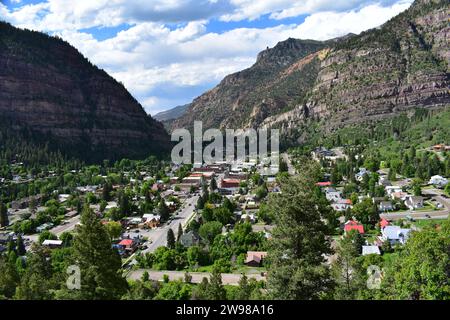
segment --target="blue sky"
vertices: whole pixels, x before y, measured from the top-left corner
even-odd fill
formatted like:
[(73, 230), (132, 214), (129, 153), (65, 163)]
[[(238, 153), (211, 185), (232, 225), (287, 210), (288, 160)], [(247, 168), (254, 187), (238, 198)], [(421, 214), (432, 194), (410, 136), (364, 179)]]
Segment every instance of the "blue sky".
[(198, 0), (5, 0), (0, 2), (0, 18), (20, 27), (41, 31), (60, 36), (72, 44), (93, 62), (123, 83), (140, 102), (149, 114), (153, 114), (189, 102), (194, 98), (217, 85), (224, 76), (251, 66), (260, 51), (290, 37), (323, 40), (344, 35), (350, 32), (357, 33), (378, 26), (409, 7), (414, 0)]

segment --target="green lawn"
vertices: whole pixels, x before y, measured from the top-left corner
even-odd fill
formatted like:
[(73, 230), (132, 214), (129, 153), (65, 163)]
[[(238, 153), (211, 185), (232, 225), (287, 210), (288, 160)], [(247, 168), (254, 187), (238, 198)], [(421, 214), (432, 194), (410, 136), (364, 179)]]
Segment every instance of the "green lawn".
[(428, 226), (440, 225), (446, 220), (444, 219), (430, 219), (426, 220), (417, 220), (417, 221), (413, 223), (417, 228), (424, 228)]

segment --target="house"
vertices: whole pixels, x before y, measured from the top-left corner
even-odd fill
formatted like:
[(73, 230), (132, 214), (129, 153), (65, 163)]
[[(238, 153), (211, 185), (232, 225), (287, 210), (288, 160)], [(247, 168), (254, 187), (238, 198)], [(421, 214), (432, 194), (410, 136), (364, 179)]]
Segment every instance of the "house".
[(386, 227), (382, 229), (382, 240), (385, 241), (389, 241), (391, 245), (401, 244), (405, 244), (408, 238), (411, 231), (411, 229), (402, 229), (401, 227), (397, 226), (386, 226)]
[(380, 177), (378, 184), (381, 186), (387, 187), (392, 186), (392, 184), (390, 180), (389, 180), (385, 177)]
[(253, 224), (256, 222), (256, 216), (253, 214), (242, 214), (240, 218), (241, 221), (245, 222), (249, 222)]
[(449, 180), (441, 176), (437, 175), (430, 177), (429, 185), (433, 185), (439, 188), (444, 188), (449, 182)]
[(342, 192), (337, 191), (332, 188), (330, 188), (326, 190), (326, 199), (331, 202), (335, 202), (341, 199), (342, 198), (341, 193)]
[(42, 244), (42, 245), (50, 248), (51, 249), (57, 249), (62, 247), (63, 243), (63, 241), (61, 240), (45, 240)]
[(130, 252), (134, 252), (136, 248), (136, 242), (132, 239), (123, 239), (118, 243), (118, 247), (119, 246), (123, 248), (123, 250)]
[(334, 152), (324, 147), (317, 147), (312, 153), (312, 155), (315, 160), (319, 160), (322, 158), (329, 159), (327, 158), (332, 158), (336, 156)]
[(61, 203), (65, 203), (70, 198), (70, 194), (60, 194), (58, 197), (58, 201)]
[(433, 150), (436, 152), (450, 151), (450, 146), (446, 146), (445, 144), (440, 144), (433, 146)]
[(10, 235), (5, 233), (1, 233), (3, 234), (0, 234), (0, 244), (6, 245), (10, 240), (12, 240)]
[(382, 229), (389, 225), (390, 224), (389, 221), (383, 218), (382, 220), (381, 218), (380, 224), (380, 228)]
[(362, 254), (363, 256), (373, 254), (381, 255), (379, 247), (375, 245), (370, 245), (372, 246), (362, 246)]
[(245, 265), (252, 267), (259, 267), (261, 266), (264, 259), (267, 255), (267, 252), (260, 252), (248, 251), (247, 254), (245, 262)]
[(241, 181), (237, 179), (223, 179), (221, 182), (221, 188), (226, 189), (237, 189), (240, 187), (240, 183)]
[(391, 194), (391, 198), (394, 200), (400, 200), (405, 201), (407, 199), (408, 195), (406, 192), (395, 192)]
[(419, 209), (424, 207), (424, 198), (420, 196), (410, 196), (405, 200), (405, 204), (410, 210), (414, 210)]
[(42, 225), (37, 227), (36, 230), (37, 233), (40, 233), (46, 230), (50, 229), (54, 226), (53, 223), (46, 223)]
[(350, 199), (340, 199), (331, 205), (335, 211), (339, 212), (343, 212), (352, 207), (352, 203)]
[(333, 184), (332, 183), (328, 181), (329, 182), (320, 182), (316, 183), (317, 186), (322, 187), (329, 187)]
[(157, 228), (160, 224), (161, 220), (161, 216), (160, 215), (148, 214), (144, 214), (142, 218), (143, 222), (140, 226), (144, 228), (150, 228), (148, 229)]
[(191, 247), (199, 244), (200, 242), (200, 237), (197, 233), (193, 231), (189, 231), (189, 232), (183, 234), (180, 238), (180, 243), (185, 247)]
[(345, 223), (344, 230), (346, 234), (351, 231), (353, 230), (357, 230), (360, 234), (364, 234), (364, 226), (356, 221), (352, 220), (350, 220)]
[(378, 206), (378, 210), (381, 212), (393, 211), (394, 209), (394, 207), (391, 201), (381, 201)]
[(245, 208), (246, 210), (250, 210), (259, 209), (259, 203), (258, 203), (254, 201), (247, 201), (246, 205), (245, 203)]
[(369, 175), (370, 174), (370, 170), (369, 172), (366, 168), (360, 168), (358, 173), (355, 174), (355, 179), (360, 182), (362, 182), (364, 178), (365, 175)]
[(393, 193), (397, 193), (402, 192), (402, 188), (398, 186), (387, 186), (386, 185), (385, 190), (388, 196), (392, 196)]

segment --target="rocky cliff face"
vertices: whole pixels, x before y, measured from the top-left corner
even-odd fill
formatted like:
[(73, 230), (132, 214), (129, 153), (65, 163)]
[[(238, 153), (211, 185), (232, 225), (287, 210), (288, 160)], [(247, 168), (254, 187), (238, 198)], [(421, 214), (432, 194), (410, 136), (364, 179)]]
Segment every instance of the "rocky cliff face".
[(228, 76), (215, 88), (194, 100), (184, 115), (173, 123), (172, 127), (192, 127), (193, 121), (202, 120), (205, 127), (228, 128), (256, 125), (269, 116), (290, 108), (296, 103), (300, 102), (306, 93), (312, 86), (319, 67), (318, 60), (315, 53), (324, 48), (325, 44), (320, 42), (289, 39), (271, 49), (267, 49), (259, 54), (257, 61), (251, 68)]
[(138, 158), (147, 156), (151, 153), (161, 153), (167, 150), (169, 138), (162, 125), (150, 117), (124, 87), (104, 72), (95, 67), (74, 48), (64, 41), (36, 32), (20, 30), (4, 23), (0, 23), (0, 120), (13, 129), (32, 132), (32, 136), (45, 140), (52, 141), (53, 147), (64, 150), (70, 155), (79, 156), (87, 160), (100, 160), (105, 158), (118, 159), (123, 157)]
[[(277, 59), (283, 62), (281, 68), (267, 76), (262, 82), (254, 82), (251, 86), (241, 80), (240, 73), (228, 77), (215, 89), (194, 101), (185, 117), (174, 125), (185, 125), (195, 120), (203, 120), (206, 126), (219, 125), (223, 127), (230, 125), (244, 127), (252, 126), (279, 127), (285, 130), (297, 130), (309, 122), (314, 121), (322, 125), (322, 129), (331, 130), (352, 123), (392, 116), (401, 111), (419, 107), (433, 108), (450, 104), (449, 79), (450, 51), (448, 18), (450, 13), (448, 0), (421, 0), (415, 2), (410, 9), (396, 17), (379, 28), (338, 40), (315, 44), (316, 51), (312, 46), (309, 52), (294, 57), (290, 52), (280, 45), (271, 50), (277, 51)], [(261, 66), (261, 59), (268, 53), (262, 53), (255, 66), (245, 71), (246, 81), (253, 81), (252, 73)], [(254, 92), (259, 99), (248, 99)], [(300, 44), (300, 40), (288, 40)], [(285, 54), (292, 59), (281, 58)], [(287, 90), (276, 90), (281, 87)]]

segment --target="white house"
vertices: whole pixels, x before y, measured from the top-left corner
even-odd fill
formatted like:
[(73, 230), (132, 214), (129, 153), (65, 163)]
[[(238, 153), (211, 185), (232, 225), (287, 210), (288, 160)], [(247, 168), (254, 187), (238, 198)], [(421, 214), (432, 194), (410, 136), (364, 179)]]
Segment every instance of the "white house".
[(401, 244), (405, 244), (408, 238), (411, 231), (411, 229), (402, 229), (401, 227), (397, 226), (386, 226), (386, 227), (382, 229), (382, 240), (385, 241), (389, 241), (392, 245)]
[(398, 186), (387, 186), (386, 185), (385, 190), (388, 196), (390, 196), (394, 193), (402, 192), (402, 188)]
[(433, 185), (440, 188), (444, 188), (449, 182), (449, 180), (439, 175), (435, 175), (430, 178), (429, 185)]
[(348, 199), (339, 199), (336, 201), (331, 205), (335, 211), (339, 212), (343, 212), (352, 207), (351, 205), (351, 201)]
[(341, 192), (335, 190), (331, 188), (326, 190), (326, 194), (325, 194), (328, 201), (332, 202), (336, 202), (341, 199), (342, 199)]
[(374, 245), (370, 245), (372, 246), (362, 246), (362, 254), (363, 256), (371, 254), (375, 254), (379, 255), (381, 254), (380, 251), (379, 247)]
[(405, 204), (410, 210), (414, 210), (418, 209), (423, 208), (424, 204), (423, 205), (424, 199), (424, 198), (420, 196), (408, 196), (406, 200), (405, 199)]
[(379, 211), (382, 212), (393, 211), (394, 209), (394, 207), (391, 201), (382, 201), (378, 206)]

